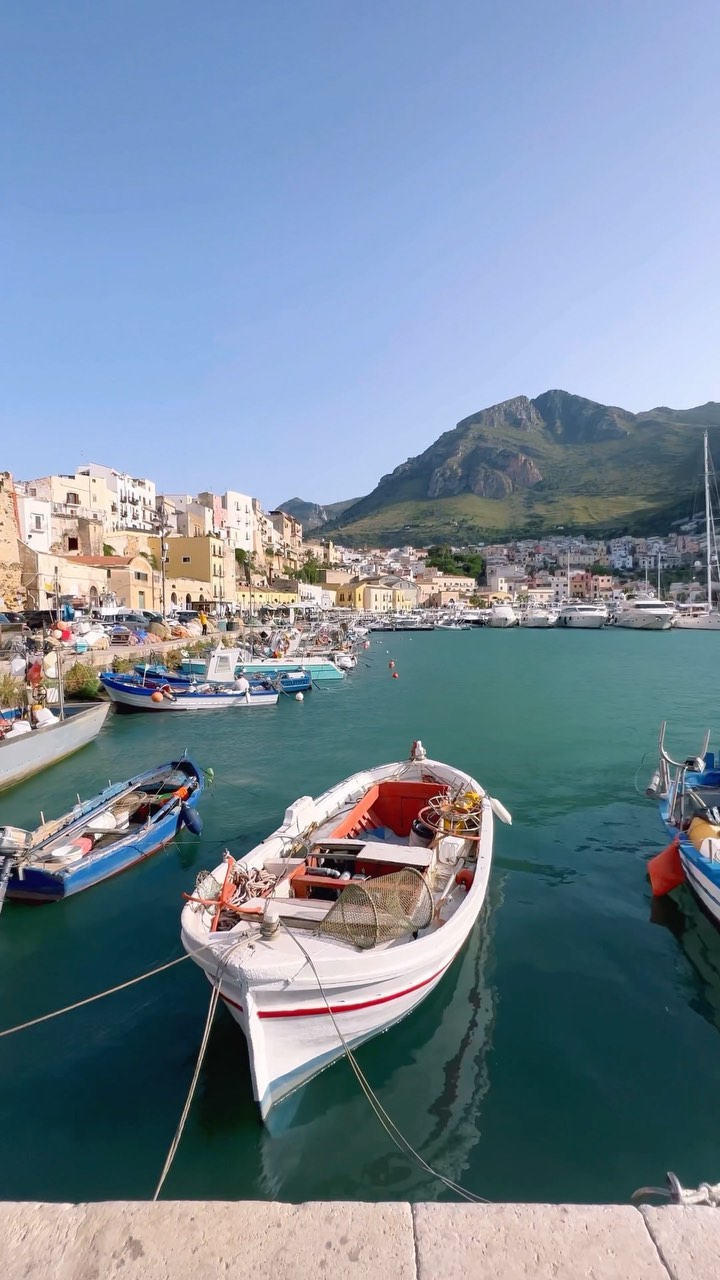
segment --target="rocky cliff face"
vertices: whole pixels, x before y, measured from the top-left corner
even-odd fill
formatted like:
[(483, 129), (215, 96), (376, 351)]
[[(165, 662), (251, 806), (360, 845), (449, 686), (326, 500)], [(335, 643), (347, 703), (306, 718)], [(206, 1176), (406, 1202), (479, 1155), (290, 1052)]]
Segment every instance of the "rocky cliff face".
[(687, 513), (701, 468), (699, 427), (708, 427), (713, 454), (720, 460), (720, 405), (713, 402), (687, 411), (660, 408), (637, 414), (558, 390), (550, 390), (533, 399), (521, 395), (466, 417), (417, 456), (408, 459), (382, 478), (373, 492), (331, 519), (322, 532), (338, 538), (399, 540), (485, 536), (497, 528), (540, 532), (562, 523), (591, 528), (625, 521), (636, 529), (657, 511), (665, 521)]
[(9, 610), (19, 606), (21, 599), (21, 571), (19, 553), (19, 532), (16, 513), (12, 475), (0, 472), (0, 599)]

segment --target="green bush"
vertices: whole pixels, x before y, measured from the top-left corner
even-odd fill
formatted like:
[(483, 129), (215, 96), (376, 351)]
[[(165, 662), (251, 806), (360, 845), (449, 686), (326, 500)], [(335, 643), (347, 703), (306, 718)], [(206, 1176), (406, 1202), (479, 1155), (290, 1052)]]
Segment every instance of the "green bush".
[(122, 673), (132, 672), (134, 664), (131, 660), (116, 655), (113, 659), (112, 664), (112, 671), (117, 674)]
[(21, 705), (23, 687), (22, 682), (8, 674), (0, 676), (0, 707), (11, 708)]
[(91, 700), (96, 698), (100, 692), (100, 684), (95, 669), (87, 664), (75, 662), (64, 675), (64, 691), (67, 698), (86, 700)]

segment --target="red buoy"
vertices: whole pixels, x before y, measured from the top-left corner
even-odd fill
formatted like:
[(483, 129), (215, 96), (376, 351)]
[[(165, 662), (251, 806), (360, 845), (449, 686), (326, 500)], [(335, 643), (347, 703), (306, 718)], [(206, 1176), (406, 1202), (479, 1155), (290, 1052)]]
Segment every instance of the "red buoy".
[(652, 891), (655, 896), (662, 896), (680, 885), (686, 879), (679, 853), (679, 837), (677, 837), (661, 853), (652, 858), (648, 864), (648, 874), (650, 879)]
[(391, 660), (388, 665), (390, 669), (393, 669), (395, 666), (395, 662), (392, 660)]
[(393, 672), (392, 677), (393, 679), (397, 679), (399, 678), (399, 674), (397, 672)]

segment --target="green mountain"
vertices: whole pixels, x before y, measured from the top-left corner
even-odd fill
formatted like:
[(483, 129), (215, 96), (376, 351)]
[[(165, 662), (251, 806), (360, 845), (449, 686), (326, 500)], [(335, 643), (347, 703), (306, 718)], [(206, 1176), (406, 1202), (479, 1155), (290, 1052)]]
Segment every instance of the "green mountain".
[(296, 497), (280, 504), (278, 508), (301, 522), (305, 533), (312, 532), (328, 522), (339, 518), (346, 509), (361, 500), (356, 498), (329, 504), (318, 504), (306, 501)]
[(399, 465), (366, 497), (349, 506), (322, 527), (322, 533), (350, 544), (394, 545), (405, 542), (420, 545), (439, 541), (461, 544), (498, 537), (535, 536), (563, 529), (602, 534), (665, 532), (673, 521), (689, 517), (702, 473), (702, 428), (709, 428), (711, 449), (720, 459), (720, 404), (712, 402), (686, 411), (662, 407), (636, 414), (554, 389), (532, 399), (521, 396), (483, 410), (461, 421), (421, 454)]

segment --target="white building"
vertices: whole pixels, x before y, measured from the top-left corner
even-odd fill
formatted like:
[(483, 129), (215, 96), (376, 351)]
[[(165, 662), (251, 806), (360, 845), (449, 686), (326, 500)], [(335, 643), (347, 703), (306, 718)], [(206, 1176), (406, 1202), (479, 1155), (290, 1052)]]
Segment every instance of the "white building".
[(226, 491), (221, 498), (220, 516), (221, 528), (225, 529), (229, 546), (235, 549), (241, 549), (251, 556), (253, 549), (253, 525), (254, 519), (252, 498), (248, 495), (233, 491)]
[(26, 493), (24, 484), (15, 484), (15, 491), (17, 506), (20, 540), (34, 551), (48, 553), (51, 547), (52, 519), (52, 503), (49, 497), (32, 496)]
[(155, 483), (149, 479), (133, 477), (126, 473), (121, 473), (112, 468), (97, 464), (88, 464), (77, 468), (77, 475), (104, 480), (108, 489), (113, 496), (113, 529), (136, 529), (152, 532), (156, 526), (157, 520)]

